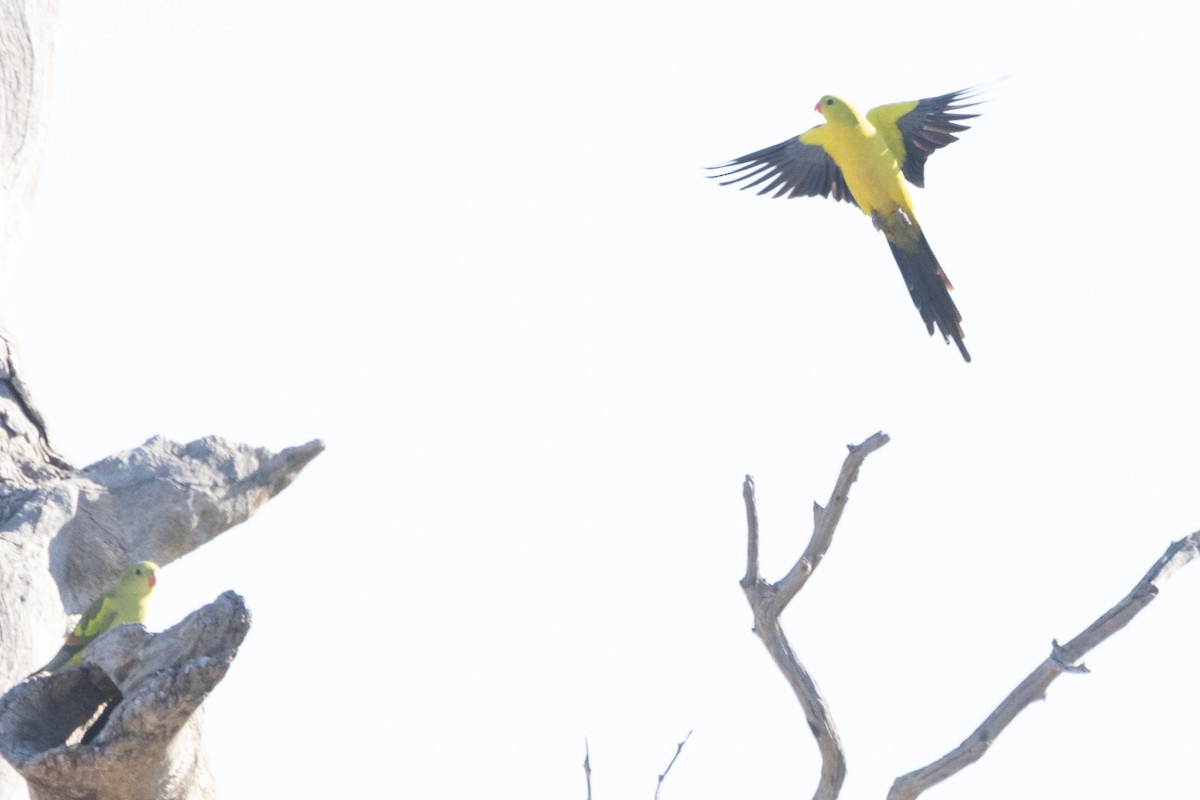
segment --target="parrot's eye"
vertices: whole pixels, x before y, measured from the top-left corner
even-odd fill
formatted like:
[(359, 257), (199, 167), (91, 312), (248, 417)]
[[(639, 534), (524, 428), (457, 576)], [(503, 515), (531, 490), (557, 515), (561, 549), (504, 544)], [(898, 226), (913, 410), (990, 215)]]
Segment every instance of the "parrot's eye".
[(834, 104), (834, 100), (831, 98), (826, 98), (825, 103), (825, 105), (830, 106)]
[(135, 574), (139, 576), (142, 575), (142, 570), (138, 569), (139, 570), (135, 570)]

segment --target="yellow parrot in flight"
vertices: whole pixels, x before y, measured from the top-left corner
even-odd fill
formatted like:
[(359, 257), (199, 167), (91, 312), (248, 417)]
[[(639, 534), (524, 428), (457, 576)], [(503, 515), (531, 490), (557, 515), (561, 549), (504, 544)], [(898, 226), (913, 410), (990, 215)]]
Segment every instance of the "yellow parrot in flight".
[(720, 185), (741, 184), (741, 190), (767, 183), (757, 194), (774, 193), (774, 197), (823, 196), (856, 204), (885, 235), (912, 298), (931, 336), (936, 325), (948, 343), (952, 337), (965, 361), (971, 360), (962, 340), (961, 316), (949, 293), (952, 286), (931, 249), (916, 218), (904, 180), (924, 188), (924, 165), (930, 153), (957, 140), (956, 134), (969, 128), (961, 122), (979, 115), (960, 111), (977, 105), (975, 89), (967, 89), (931, 98), (878, 106), (863, 116), (852, 106), (836, 96), (823, 96), (814, 107), (827, 121), (782, 143), (737, 158), (711, 169), (727, 171), (709, 177), (726, 179)]

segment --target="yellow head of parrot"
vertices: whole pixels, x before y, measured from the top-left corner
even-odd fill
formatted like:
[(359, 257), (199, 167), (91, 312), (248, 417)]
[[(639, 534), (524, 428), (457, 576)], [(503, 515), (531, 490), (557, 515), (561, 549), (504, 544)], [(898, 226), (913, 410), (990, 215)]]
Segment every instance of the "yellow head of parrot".
[(858, 123), (859, 118), (855, 109), (843, 100), (835, 96), (825, 95), (816, 103), (815, 110), (823, 115), (828, 122), (838, 122), (852, 124)]
[(138, 594), (148, 595), (157, 583), (156, 574), (159, 568), (153, 561), (141, 561), (129, 566), (122, 577), (121, 583), (133, 587)]

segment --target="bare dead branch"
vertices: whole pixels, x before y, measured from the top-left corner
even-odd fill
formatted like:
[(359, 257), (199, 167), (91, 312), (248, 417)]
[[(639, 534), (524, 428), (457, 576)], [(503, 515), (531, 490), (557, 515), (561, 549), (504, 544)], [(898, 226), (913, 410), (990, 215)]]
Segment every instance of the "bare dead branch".
[(587, 739), (585, 736), (585, 759), (583, 763), (583, 767), (585, 772), (585, 776), (587, 789), (587, 800), (592, 800), (592, 794), (590, 778), (591, 773), (589, 748)]
[(858, 445), (851, 445), (826, 508), (814, 504), (814, 527), (813, 534), (802, 556), (783, 579), (772, 585), (761, 579), (758, 558), (758, 524), (754, 482), (747, 474), (743, 489), (748, 525), (748, 556), (747, 571), (741, 583), (754, 614), (755, 630), (797, 696), (822, 756), (821, 776), (813, 800), (832, 800), (837, 797), (845, 777), (845, 758), (828, 705), (815, 682), (796, 656), (781, 628), (779, 616), (793, 597), (797, 594), (826, 553), (848, 498), (848, 493), (866, 456), (890, 441), (886, 434), (879, 432)]
[(684, 746), (690, 738), (693, 731), (690, 730), (682, 741), (678, 743), (676, 751), (663, 773), (658, 776), (658, 781), (654, 796), (655, 800), (658, 800), (661, 789), (665, 778), (670, 771)]
[(867, 456), (887, 443), (890, 437), (879, 431), (859, 445), (850, 445), (848, 454), (825, 509), (813, 502), (814, 526), (813, 535), (802, 557), (778, 585), (783, 595), (783, 605), (787, 603), (802, 587), (827, 552), (847, 501), (851, 485), (857, 480), (859, 469)]
[(948, 778), (981, 758), (998, 736), (1019, 713), (1035, 701), (1043, 699), (1050, 684), (1063, 672), (1087, 673), (1087, 667), (1076, 663), (1089, 651), (1124, 627), (1159, 594), (1159, 586), (1180, 567), (1200, 556), (1200, 531), (1172, 543), (1130, 593), (1080, 634), (1063, 646), (1053, 640), (1051, 655), (1023, 680), (970, 736), (951, 752), (927, 766), (897, 778), (888, 794), (888, 800), (912, 800), (930, 787)]
[(746, 508), (748, 531), (748, 553), (746, 573), (741, 582), (743, 589), (753, 585), (760, 580), (759, 569), (759, 536), (757, 512), (754, 496), (755, 492), (755, 486), (752, 476), (746, 474), (743, 489), (743, 496)]

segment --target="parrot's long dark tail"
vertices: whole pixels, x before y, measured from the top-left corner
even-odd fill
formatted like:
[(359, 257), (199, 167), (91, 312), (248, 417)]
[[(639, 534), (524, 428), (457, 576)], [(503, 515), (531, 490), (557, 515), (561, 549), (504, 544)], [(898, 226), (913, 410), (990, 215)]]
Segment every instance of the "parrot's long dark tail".
[(914, 303), (927, 327), (929, 334), (933, 334), (935, 325), (946, 341), (953, 340), (965, 361), (970, 362), (971, 358), (963, 343), (962, 318), (950, 294), (953, 287), (940, 266), (923, 233), (918, 228), (914, 242), (905, 244), (913, 248), (911, 251), (893, 243), (889, 236), (889, 244)]

